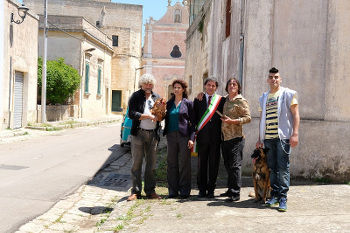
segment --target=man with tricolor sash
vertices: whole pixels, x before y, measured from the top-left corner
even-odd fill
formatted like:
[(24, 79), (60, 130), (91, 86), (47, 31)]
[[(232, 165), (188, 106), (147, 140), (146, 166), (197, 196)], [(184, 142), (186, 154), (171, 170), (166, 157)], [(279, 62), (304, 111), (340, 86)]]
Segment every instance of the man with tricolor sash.
[(217, 89), (218, 85), (217, 79), (213, 77), (209, 77), (204, 82), (205, 93), (202, 100), (195, 98), (194, 103), (194, 108), (196, 120), (196, 136), (193, 154), (198, 153), (198, 159), (197, 182), (200, 198), (208, 197), (209, 198), (213, 198), (218, 174), (220, 158), (221, 128), (221, 122), (220, 115), (217, 114), (216, 111), (222, 112), (224, 101), (225, 103), (225, 98), (215, 93)]

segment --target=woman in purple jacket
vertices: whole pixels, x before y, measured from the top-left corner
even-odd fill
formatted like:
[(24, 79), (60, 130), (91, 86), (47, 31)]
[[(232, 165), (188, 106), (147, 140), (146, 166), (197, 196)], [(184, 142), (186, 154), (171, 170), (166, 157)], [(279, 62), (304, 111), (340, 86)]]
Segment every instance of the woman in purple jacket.
[(194, 123), (195, 119), (193, 107), (193, 102), (187, 99), (187, 83), (183, 80), (178, 79), (173, 81), (172, 85), (173, 89), (173, 94), (171, 99), (167, 103), (167, 110), (165, 118), (165, 126), (163, 135), (167, 135), (167, 178), (169, 195), (168, 198), (176, 198), (180, 193), (180, 198), (185, 199), (190, 196), (191, 186), (191, 149), (194, 143), (195, 129)]

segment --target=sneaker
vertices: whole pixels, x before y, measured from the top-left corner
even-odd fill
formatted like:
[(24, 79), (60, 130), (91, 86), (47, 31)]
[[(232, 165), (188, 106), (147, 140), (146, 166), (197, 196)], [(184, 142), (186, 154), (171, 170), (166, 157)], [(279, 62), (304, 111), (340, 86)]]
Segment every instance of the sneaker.
[(286, 198), (281, 198), (279, 202), (279, 206), (278, 211), (285, 212), (287, 211), (287, 202)]
[(275, 197), (271, 197), (271, 198), (266, 204), (265, 202), (265, 206), (270, 207), (274, 206), (275, 204), (279, 203), (279, 200)]

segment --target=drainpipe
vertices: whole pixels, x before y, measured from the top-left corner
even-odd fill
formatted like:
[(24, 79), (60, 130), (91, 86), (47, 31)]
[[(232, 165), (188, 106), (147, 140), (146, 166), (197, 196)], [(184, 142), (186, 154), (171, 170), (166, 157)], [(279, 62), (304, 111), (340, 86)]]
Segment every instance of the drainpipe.
[(83, 86), (83, 82), (84, 66), (84, 60), (85, 58), (83, 48), (83, 43), (85, 42), (82, 42), (81, 45), (81, 65), (80, 63), (81, 69), (80, 68), (81, 76), (80, 88), (79, 95), (79, 114), (78, 118), (82, 118), (82, 98), (83, 94), (82, 90)]
[(243, 71), (244, 65), (243, 67), (244, 61), (244, 44), (245, 40), (244, 36), (245, 36), (244, 28), (245, 10), (245, 0), (241, 0), (241, 7), (240, 24), (240, 49), (239, 66), (239, 80), (242, 84), (243, 82)]

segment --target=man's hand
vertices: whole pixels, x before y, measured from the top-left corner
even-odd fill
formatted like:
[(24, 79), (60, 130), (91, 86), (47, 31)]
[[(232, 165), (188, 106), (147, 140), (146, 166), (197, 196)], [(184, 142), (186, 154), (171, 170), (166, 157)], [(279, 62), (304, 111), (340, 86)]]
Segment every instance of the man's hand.
[(201, 101), (203, 100), (203, 96), (206, 94), (204, 92), (200, 92), (197, 96), (197, 98), (200, 102)]
[(290, 139), (289, 142), (289, 143), (292, 148), (295, 148), (298, 144), (298, 135), (295, 135), (293, 134)]
[(187, 147), (189, 148), (187, 149), (192, 149), (192, 148), (194, 144), (195, 143), (191, 140), (189, 140), (188, 143)]
[(260, 140), (256, 142), (256, 147), (257, 149), (262, 148), (263, 148), (263, 144)]
[(156, 122), (157, 121), (157, 117), (153, 115), (147, 115), (149, 116), (149, 120), (150, 118), (152, 122)]

